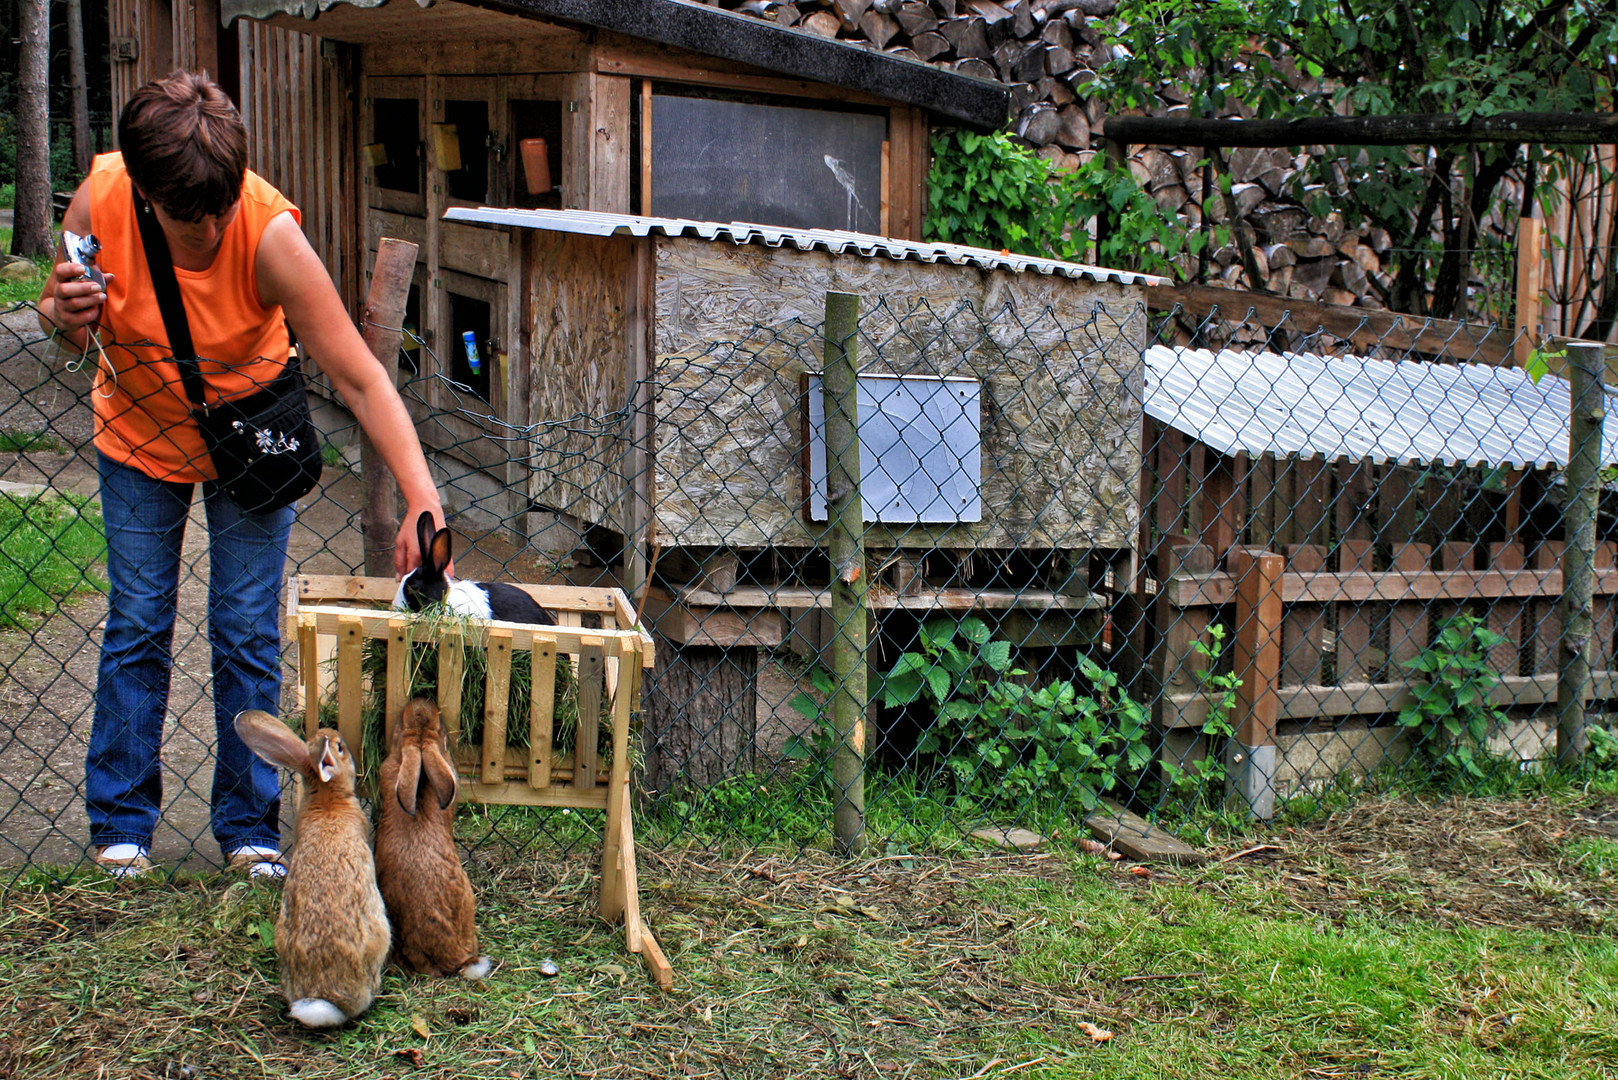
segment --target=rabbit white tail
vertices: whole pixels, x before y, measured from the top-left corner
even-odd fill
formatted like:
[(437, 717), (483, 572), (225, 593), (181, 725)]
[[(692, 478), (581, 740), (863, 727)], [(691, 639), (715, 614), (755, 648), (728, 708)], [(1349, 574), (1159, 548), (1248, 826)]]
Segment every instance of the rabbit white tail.
[(336, 1027), (345, 1023), (348, 1017), (337, 1005), (323, 999), (300, 999), (289, 1004), (289, 1012), (294, 1019), (305, 1026), (313, 1028), (323, 1028)]
[(474, 981), (484, 980), (488, 975), (492, 967), (492, 959), (487, 956), (483, 956), (462, 968), (459, 973), (463, 978)]

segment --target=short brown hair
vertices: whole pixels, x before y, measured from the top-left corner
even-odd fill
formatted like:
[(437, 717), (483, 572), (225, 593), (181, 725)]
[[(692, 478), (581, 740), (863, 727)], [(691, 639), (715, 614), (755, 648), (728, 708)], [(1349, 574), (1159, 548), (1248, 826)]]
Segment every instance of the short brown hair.
[(127, 171), (144, 195), (175, 219), (188, 222), (225, 212), (239, 200), (246, 168), (246, 130), (229, 95), (204, 75), (178, 70), (137, 90), (121, 112), (117, 135)]

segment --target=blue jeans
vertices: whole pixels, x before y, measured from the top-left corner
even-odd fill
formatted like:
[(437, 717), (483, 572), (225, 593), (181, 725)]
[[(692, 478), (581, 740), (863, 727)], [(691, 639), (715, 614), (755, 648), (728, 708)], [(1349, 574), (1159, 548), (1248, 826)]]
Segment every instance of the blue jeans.
[[(150, 846), (162, 803), (160, 749), (169, 693), (181, 550), (194, 485), (161, 481), (98, 454), (102, 505), (108, 549), (109, 609), (100, 655), (95, 710), (86, 764), (86, 796), (92, 846), (128, 843)], [(211, 827), (225, 854), (246, 845), (279, 846), (279, 778), (276, 768), (257, 758), (238, 738), (232, 721), (245, 708), (279, 711), (280, 673), (279, 599), (294, 508), (248, 515), (212, 481), (203, 483), (203, 496), (210, 541), (208, 617), (217, 744), (211, 803)]]

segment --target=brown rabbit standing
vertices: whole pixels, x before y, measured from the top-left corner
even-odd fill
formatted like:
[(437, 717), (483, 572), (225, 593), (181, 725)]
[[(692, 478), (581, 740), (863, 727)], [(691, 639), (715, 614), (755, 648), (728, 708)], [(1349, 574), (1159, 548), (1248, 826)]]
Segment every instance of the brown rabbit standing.
[[(390, 739), (389, 753), (381, 766), (379, 796), (381, 811), (375, 846), (378, 883), (393, 925), (396, 958), (409, 969), (432, 977), (457, 973), (471, 980), (487, 976), (491, 962), (478, 954), (472, 886), (462, 866), (452, 829), (458, 782), (437, 708), (419, 697), (408, 703)], [(424, 779), (429, 790), (425, 800), (419, 797)]]
[(322, 728), (305, 743), (275, 717), (256, 709), (238, 714), (234, 726), (245, 744), (265, 761), (297, 771), (304, 779), (304, 792), (297, 818), (297, 840), (290, 854), (275, 935), (282, 989), (293, 1018), (308, 1027), (335, 1027), (364, 1012), (374, 1001), (390, 946), (390, 932), (369, 843), (370, 824), (354, 793), (355, 764), (338, 732)]

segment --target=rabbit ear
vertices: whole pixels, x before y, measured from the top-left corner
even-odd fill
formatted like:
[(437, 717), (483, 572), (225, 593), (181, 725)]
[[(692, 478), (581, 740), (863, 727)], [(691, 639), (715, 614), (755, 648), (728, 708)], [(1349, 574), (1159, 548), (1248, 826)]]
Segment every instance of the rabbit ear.
[(420, 747), (415, 739), (407, 737), (401, 748), (401, 758), (395, 786), (395, 794), (401, 808), (412, 817), (416, 817), (418, 802), (418, 791), (420, 783), (422, 759)]
[(431, 560), (435, 575), (442, 576), (452, 559), (452, 537), (451, 530), (446, 527), (436, 532), (431, 541)]
[(446, 757), (439, 742), (435, 740), (426, 744), (421, 755), (421, 765), (441, 810), (449, 807), (456, 797), (458, 789), (458, 781), (454, 767)]
[(434, 521), (430, 512), (424, 511), (418, 516), (417, 525), (417, 538), (423, 566), (422, 577), (435, 576), (442, 568), (430, 566), (429, 561), (429, 550), (432, 544), (434, 533)]
[(266, 761), (309, 775), (314, 772), (308, 746), (289, 728), (274, 716), (260, 710), (245, 710), (237, 715), (233, 724), (239, 737), (255, 754)]

